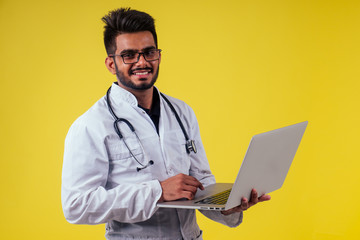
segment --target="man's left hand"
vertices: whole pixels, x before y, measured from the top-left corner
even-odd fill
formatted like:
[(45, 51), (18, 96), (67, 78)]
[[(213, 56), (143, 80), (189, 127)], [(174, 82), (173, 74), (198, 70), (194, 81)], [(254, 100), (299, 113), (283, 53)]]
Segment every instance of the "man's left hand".
[(267, 201), (271, 199), (272, 198), (268, 195), (263, 195), (259, 197), (257, 191), (254, 189), (252, 189), (250, 202), (246, 199), (248, 198), (243, 197), (241, 200), (241, 204), (238, 206), (228, 210), (220, 212), (223, 213), (221, 214), (228, 215), (236, 212), (240, 212), (244, 211), (253, 206), (259, 202)]

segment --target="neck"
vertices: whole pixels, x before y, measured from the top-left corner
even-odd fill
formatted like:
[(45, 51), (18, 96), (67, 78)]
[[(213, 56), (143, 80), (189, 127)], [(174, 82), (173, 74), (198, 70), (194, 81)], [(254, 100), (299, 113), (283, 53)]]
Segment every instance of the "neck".
[(138, 104), (142, 107), (146, 109), (151, 109), (152, 105), (153, 97), (153, 87), (150, 88), (145, 90), (132, 90), (134, 89), (129, 90), (136, 98), (138, 102)]
[(133, 93), (137, 99), (139, 105), (146, 109), (151, 109), (152, 105), (153, 97), (153, 87), (151, 87), (151, 88), (144, 91), (142, 91), (138, 93), (137, 94)]
[(149, 89), (141, 90), (133, 89), (123, 85), (120, 81), (118, 81), (118, 85), (124, 89), (128, 91), (133, 94), (136, 98), (138, 102), (139, 103), (137, 104), (146, 109), (151, 109), (152, 105), (154, 86), (150, 87)]

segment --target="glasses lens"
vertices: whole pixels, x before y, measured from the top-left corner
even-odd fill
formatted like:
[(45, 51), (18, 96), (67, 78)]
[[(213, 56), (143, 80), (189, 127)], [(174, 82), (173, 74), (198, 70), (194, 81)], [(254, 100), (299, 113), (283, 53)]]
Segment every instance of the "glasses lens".
[(161, 50), (155, 49), (151, 49), (153, 50), (147, 50), (141, 53), (138, 52), (131, 52), (124, 54), (120, 55), (123, 59), (124, 63), (129, 64), (135, 63), (138, 62), (139, 58), (140, 58), (139, 55), (142, 54), (144, 57), (146, 61), (154, 61), (159, 59)]
[(151, 61), (158, 60), (159, 58), (159, 50), (148, 50), (150, 51), (145, 51), (143, 54), (144, 56), (147, 61)]
[(138, 58), (138, 53), (134, 52), (135, 53), (128, 53), (121, 55), (124, 61), (124, 63), (133, 63), (137, 62)]

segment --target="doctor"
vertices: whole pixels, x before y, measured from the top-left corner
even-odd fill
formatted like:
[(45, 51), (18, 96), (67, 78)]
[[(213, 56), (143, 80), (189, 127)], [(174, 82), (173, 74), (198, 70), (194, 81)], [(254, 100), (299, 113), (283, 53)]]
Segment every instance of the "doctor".
[[(117, 77), (117, 82), (113, 83), (107, 94), (96, 103), (73, 123), (66, 137), (62, 179), (62, 204), (65, 217), (70, 223), (81, 224), (95, 224), (106, 223), (106, 239), (202, 239), (202, 233), (197, 224), (194, 210), (156, 208), (158, 202), (175, 200), (182, 198), (193, 199), (196, 192), (215, 181), (209, 167), (200, 136), (198, 124), (194, 113), (190, 107), (180, 100), (167, 96), (162, 96), (154, 84), (158, 76), (161, 59), (161, 51), (158, 47), (153, 17), (146, 13), (128, 9), (119, 9), (111, 12), (102, 19), (105, 23), (104, 42), (108, 56), (105, 61), (107, 69)], [(231, 227), (241, 224), (243, 211), (260, 201), (265, 201), (271, 198), (266, 195), (259, 197), (253, 189), (251, 200), (243, 199), (240, 206), (223, 212), (203, 211), (202, 213), (213, 220)]]

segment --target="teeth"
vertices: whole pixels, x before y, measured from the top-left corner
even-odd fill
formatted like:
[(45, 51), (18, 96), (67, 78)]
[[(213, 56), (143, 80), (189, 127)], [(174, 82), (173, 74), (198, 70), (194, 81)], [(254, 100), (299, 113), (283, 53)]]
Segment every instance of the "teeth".
[(138, 72), (133, 74), (137, 75), (147, 75), (149, 73), (147, 72)]

